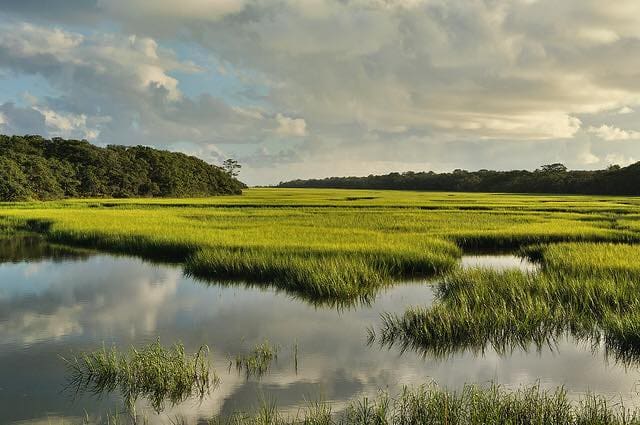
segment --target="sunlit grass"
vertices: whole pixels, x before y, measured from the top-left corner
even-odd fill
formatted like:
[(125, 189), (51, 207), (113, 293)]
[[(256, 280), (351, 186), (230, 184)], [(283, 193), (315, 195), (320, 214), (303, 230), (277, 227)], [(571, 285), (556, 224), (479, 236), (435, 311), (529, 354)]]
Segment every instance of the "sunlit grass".
[(575, 276), (613, 278), (625, 277), (639, 279), (640, 275), (640, 245), (617, 244), (607, 243), (603, 244), (589, 243), (565, 243), (551, 245), (541, 248), (540, 258), (550, 273), (570, 274)]
[(184, 263), (191, 274), (208, 279), (240, 279), (254, 283), (269, 284), (310, 300), (351, 299), (373, 293), (380, 287), (407, 276), (428, 276), (452, 270), (463, 249), (513, 249), (527, 244), (566, 242), (637, 242), (640, 234), (633, 225), (640, 219), (640, 198), (495, 194), (432, 193), (388, 191), (275, 189), (249, 189), (243, 195), (205, 199), (164, 199), (74, 200), (38, 203), (9, 203), (0, 205), (0, 220), (12, 229), (21, 226), (39, 231), (55, 242)]
[[(640, 282), (632, 273), (636, 265), (629, 259), (629, 267), (601, 273), (584, 273), (590, 269), (577, 268), (580, 273), (563, 273), (561, 268), (554, 268), (549, 273), (545, 267), (539, 272), (524, 272), (517, 270), (498, 271), (479, 268), (456, 271), (445, 276), (436, 287), (436, 303), (430, 307), (412, 306), (402, 314), (383, 314), (381, 326), (370, 331), (370, 343), (376, 341), (384, 346), (396, 346), (403, 350), (411, 350), (434, 356), (444, 356), (461, 351), (484, 352), (488, 347), (501, 354), (516, 349), (528, 350), (532, 346), (538, 349), (555, 346), (559, 338), (569, 335), (580, 341), (586, 341), (596, 347), (603, 343), (607, 354), (620, 361), (628, 363), (640, 361), (640, 297)], [(599, 245), (602, 250), (609, 249), (608, 245)]]

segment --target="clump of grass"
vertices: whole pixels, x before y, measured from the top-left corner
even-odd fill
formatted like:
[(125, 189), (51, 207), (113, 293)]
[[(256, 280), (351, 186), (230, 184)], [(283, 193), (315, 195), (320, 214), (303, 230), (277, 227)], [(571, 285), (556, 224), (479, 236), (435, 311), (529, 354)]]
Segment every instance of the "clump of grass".
[(445, 356), (463, 350), (482, 352), (489, 346), (499, 353), (509, 352), (517, 348), (527, 350), (533, 345), (538, 351), (544, 347), (554, 347), (561, 336), (569, 334), (578, 340), (590, 342), (595, 348), (604, 338), (606, 353), (623, 362), (640, 361), (640, 320), (635, 313), (640, 307), (640, 300), (637, 296), (640, 284), (627, 277), (581, 277), (551, 273), (527, 273), (517, 270), (496, 271), (478, 268), (457, 271), (443, 278), (437, 288), (437, 302), (429, 308), (411, 307), (401, 315), (383, 314), (380, 329), (370, 331), (370, 343), (377, 341), (383, 346), (397, 346), (402, 350), (409, 349), (433, 356)]
[(236, 416), (232, 418), (213, 418), (209, 424), (262, 425), (291, 425), (295, 424), (316, 425), (465, 425), (515, 425), (541, 424), (550, 425), (633, 425), (640, 424), (640, 417), (637, 411), (625, 408), (622, 403), (613, 403), (602, 396), (589, 394), (574, 402), (569, 399), (566, 391), (561, 387), (551, 390), (542, 389), (539, 385), (525, 386), (515, 390), (509, 390), (495, 384), (487, 386), (467, 385), (460, 391), (450, 391), (434, 385), (427, 385), (414, 388), (406, 388), (395, 398), (384, 392), (374, 399), (364, 398), (352, 401), (342, 413), (332, 414), (330, 403), (321, 402), (292, 417), (279, 413), (274, 404), (265, 405), (256, 416)]
[(69, 375), (69, 386), (78, 393), (87, 392), (97, 395), (118, 391), (122, 396), (129, 411), (133, 411), (136, 400), (142, 397), (146, 398), (156, 412), (163, 411), (166, 400), (175, 405), (194, 395), (204, 397), (218, 382), (215, 372), (211, 372), (208, 357), (208, 347), (203, 346), (193, 355), (186, 354), (183, 344), (177, 344), (167, 349), (157, 341), (140, 349), (132, 348), (127, 352), (120, 352), (114, 347), (109, 350), (105, 348), (89, 353), (85, 353), (66, 361)]
[(234, 363), (236, 369), (240, 374), (243, 370), (248, 380), (252, 376), (260, 378), (269, 371), (272, 362), (277, 360), (278, 352), (278, 347), (266, 340), (263, 342), (258, 344), (247, 354), (238, 354), (231, 363)]
[(250, 281), (270, 282), (276, 286), (294, 293), (303, 294), (312, 299), (356, 299), (373, 292), (379, 287), (389, 282), (389, 275), (383, 270), (377, 269), (363, 259), (351, 258), (346, 256), (281, 253), (271, 251), (217, 249), (200, 251), (189, 259), (185, 268), (188, 273), (197, 277), (209, 277), (233, 279), (246, 279)]

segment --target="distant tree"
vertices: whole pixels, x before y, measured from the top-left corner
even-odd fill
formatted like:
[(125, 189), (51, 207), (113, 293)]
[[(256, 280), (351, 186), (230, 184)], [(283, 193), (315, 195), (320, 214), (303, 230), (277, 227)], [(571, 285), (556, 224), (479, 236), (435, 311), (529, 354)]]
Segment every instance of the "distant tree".
[(449, 173), (420, 172), (399, 174), (371, 175), (364, 177), (332, 177), (323, 179), (297, 180), (281, 183), (279, 187), (318, 188), (422, 190), (441, 191), (494, 192), (519, 193), (555, 193), (578, 194), (623, 195), (640, 196), (640, 162), (624, 167), (610, 167), (605, 170), (581, 170), (569, 171), (564, 165), (559, 163), (546, 165), (534, 172), (525, 170), (497, 171), (485, 170), (473, 171), (455, 170)]
[(567, 168), (564, 164), (560, 163), (552, 163), (554, 164), (543, 165), (540, 170), (541, 171), (547, 173), (548, 173), (555, 172), (553, 173), (562, 172), (566, 172)]
[(621, 166), (617, 164), (611, 164), (613, 165), (609, 165), (607, 168), (608, 171), (616, 171), (621, 169)]
[(229, 158), (224, 161), (222, 165), (222, 169), (230, 176), (234, 178), (238, 176), (239, 175), (239, 171), (242, 166), (237, 162), (239, 161)]
[(123, 197), (156, 196), (187, 197), (227, 194), (240, 194), (245, 185), (235, 179), (239, 165), (231, 167), (231, 174), (200, 159), (180, 153), (169, 152), (141, 146), (109, 146), (102, 148), (84, 141), (56, 138), (48, 140), (38, 136), (10, 136), (0, 135), (0, 201), (33, 200), (45, 200), (69, 197)]

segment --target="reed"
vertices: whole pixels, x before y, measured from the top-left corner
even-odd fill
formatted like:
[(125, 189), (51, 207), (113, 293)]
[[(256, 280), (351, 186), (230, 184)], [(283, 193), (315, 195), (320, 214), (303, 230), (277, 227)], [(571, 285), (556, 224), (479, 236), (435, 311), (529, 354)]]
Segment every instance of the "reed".
[(256, 345), (249, 353), (236, 355), (235, 359), (229, 364), (235, 364), (236, 370), (240, 373), (244, 372), (247, 379), (254, 377), (260, 378), (269, 371), (272, 362), (277, 360), (278, 348), (274, 345), (270, 344), (268, 340), (265, 341)]
[(372, 399), (363, 398), (352, 401), (342, 413), (332, 414), (330, 403), (320, 403), (293, 415), (280, 414), (274, 404), (264, 405), (256, 416), (238, 415), (232, 418), (216, 418), (209, 420), (209, 424), (264, 425), (383, 425), (484, 425), (488, 424), (503, 425), (588, 425), (632, 425), (640, 423), (640, 417), (637, 411), (625, 408), (622, 403), (614, 402), (602, 396), (588, 394), (576, 401), (570, 400), (565, 389), (561, 387), (550, 390), (544, 389), (538, 385), (524, 386), (514, 390), (510, 390), (495, 384), (487, 386), (467, 385), (459, 391), (452, 391), (433, 385), (420, 386), (416, 388), (406, 388), (395, 398), (384, 392)]
[(128, 411), (133, 412), (136, 400), (142, 397), (148, 400), (156, 412), (162, 411), (167, 401), (175, 405), (195, 395), (201, 398), (208, 394), (218, 383), (218, 377), (211, 371), (207, 357), (209, 350), (204, 345), (193, 355), (186, 354), (183, 344), (178, 344), (166, 349), (158, 341), (139, 349), (133, 347), (127, 352), (120, 352), (114, 347), (110, 349), (105, 348), (65, 360), (68, 369), (69, 387), (77, 393), (90, 393), (98, 396), (117, 391), (123, 398)]
[(638, 363), (640, 359), (640, 318), (636, 313), (640, 307), (640, 300), (637, 296), (640, 284), (625, 274), (588, 277), (557, 273), (528, 273), (517, 270), (498, 271), (478, 268), (456, 271), (444, 277), (436, 289), (436, 303), (428, 308), (417, 306), (408, 308), (403, 314), (383, 314), (380, 328), (370, 330), (370, 343), (377, 342), (383, 346), (415, 351), (435, 357), (447, 356), (460, 351), (484, 352), (488, 347), (500, 353), (508, 353), (515, 349), (527, 350), (532, 346), (539, 350), (545, 347), (554, 347), (561, 336), (569, 335), (578, 340), (590, 343), (595, 347), (604, 339), (606, 353), (618, 361)]

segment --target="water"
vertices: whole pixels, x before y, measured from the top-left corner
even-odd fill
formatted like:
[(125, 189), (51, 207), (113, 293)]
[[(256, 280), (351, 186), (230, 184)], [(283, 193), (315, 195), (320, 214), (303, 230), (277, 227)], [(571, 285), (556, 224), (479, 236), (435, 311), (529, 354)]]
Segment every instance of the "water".
[(481, 255), (466, 255), (460, 260), (462, 268), (479, 267), (485, 267), (497, 270), (502, 270), (511, 268), (515, 268), (529, 272), (534, 272), (538, 270), (539, 265), (513, 255), (505, 254), (485, 254)]
[[(428, 282), (414, 282), (398, 285), (381, 292), (372, 305), (343, 310), (315, 307), (272, 289), (247, 288), (243, 286), (209, 285), (185, 277), (178, 266), (152, 264), (133, 258), (96, 255), (51, 247), (36, 240), (24, 244), (0, 242), (0, 253), (12, 261), (0, 264), (0, 423), (55, 424), (78, 422), (87, 412), (92, 418), (120, 408), (120, 401), (116, 394), (98, 398), (65, 391), (65, 365), (59, 357), (114, 344), (123, 348), (148, 343), (159, 337), (164, 345), (181, 340), (191, 352), (206, 342), (212, 349), (213, 363), (223, 383), (201, 404), (189, 401), (158, 416), (148, 413), (151, 423), (167, 423), (178, 414), (194, 424), (199, 418), (257, 408), (261, 398), (275, 401), (284, 408), (294, 412), (308, 400), (324, 399), (336, 402), (336, 411), (351, 398), (375, 394), (379, 388), (395, 391), (402, 386), (434, 381), (452, 388), (458, 388), (466, 382), (485, 383), (492, 380), (511, 386), (540, 382), (545, 388), (563, 384), (575, 395), (590, 390), (626, 400), (634, 400), (638, 372), (606, 361), (602, 352), (563, 339), (556, 348), (501, 356), (489, 350), (482, 355), (459, 353), (444, 361), (367, 345), (367, 327), (378, 326), (381, 312), (403, 312), (408, 305), (429, 305), (433, 300), (433, 292)], [(233, 368), (229, 371), (229, 357), (245, 351), (266, 339), (279, 346), (278, 359), (271, 372), (260, 379), (247, 379)], [(517, 266), (529, 270), (531, 265), (509, 256), (476, 256), (463, 259), (463, 265)], [(293, 346), (298, 343), (298, 366), (295, 370)], [(141, 402), (138, 411), (147, 407)]]

